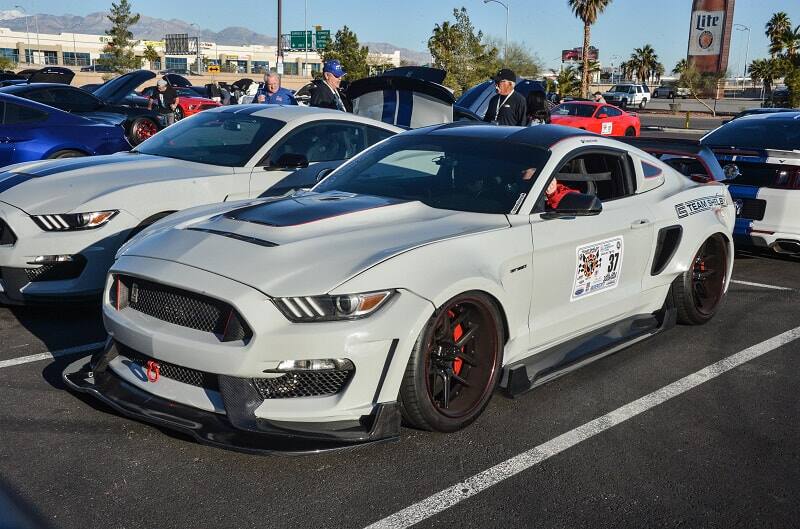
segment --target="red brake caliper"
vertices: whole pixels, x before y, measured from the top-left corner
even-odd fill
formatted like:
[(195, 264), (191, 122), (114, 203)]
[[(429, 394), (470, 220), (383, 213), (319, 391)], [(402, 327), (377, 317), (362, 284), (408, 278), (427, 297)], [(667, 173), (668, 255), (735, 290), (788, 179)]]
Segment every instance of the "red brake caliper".
[[(453, 329), (453, 334), (454, 342), (457, 342), (463, 335), (463, 329), (460, 323)], [(463, 360), (457, 356), (453, 363), (453, 369), (455, 374), (459, 375), (463, 365)], [(447, 315), (451, 318), (455, 317), (455, 314), (450, 310)], [(462, 349), (463, 352), (463, 346)]]

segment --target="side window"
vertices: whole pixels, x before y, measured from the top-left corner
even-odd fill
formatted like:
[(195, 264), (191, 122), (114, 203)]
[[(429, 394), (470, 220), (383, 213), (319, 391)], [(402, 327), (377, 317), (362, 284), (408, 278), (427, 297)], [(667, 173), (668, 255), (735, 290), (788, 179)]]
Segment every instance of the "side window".
[(622, 115), (621, 111), (613, 107), (605, 106), (607, 107), (603, 107), (603, 112), (607, 114), (608, 117), (617, 117)]
[(80, 90), (79, 89), (65, 89), (54, 90), (55, 97), (65, 109), (71, 112), (90, 112), (96, 110), (99, 105), (97, 100), (91, 95)]
[(56, 99), (55, 95), (51, 90), (47, 89), (42, 89), (40, 90), (35, 90), (28, 93), (24, 97), (31, 100), (58, 108), (63, 109), (63, 105), (56, 105)]
[(381, 141), (394, 135), (393, 132), (375, 127), (368, 126), (366, 127), (367, 135), (367, 146), (371, 146)]
[(6, 125), (17, 125), (34, 123), (46, 120), (49, 115), (45, 112), (12, 103), (6, 103), (3, 124)]
[(269, 156), (270, 163), (275, 163), (283, 154), (297, 154), (304, 155), (310, 163), (344, 160), (349, 159), (367, 147), (364, 126), (345, 123), (323, 122), (301, 127), (297, 130), (290, 133), (288, 137), (271, 152)]
[(565, 163), (555, 176), (558, 182), (583, 193), (595, 194), (601, 201), (606, 202), (630, 196), (635, 193), (635, 183), (629, 170), (629, 164), (626, 157), (620, 154), (592, 152), (579, 155)]

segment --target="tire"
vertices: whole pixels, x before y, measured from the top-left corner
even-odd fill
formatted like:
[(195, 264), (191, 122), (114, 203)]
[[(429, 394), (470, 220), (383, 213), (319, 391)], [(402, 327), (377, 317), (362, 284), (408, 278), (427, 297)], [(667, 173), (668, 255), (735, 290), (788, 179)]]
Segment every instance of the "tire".
[(653, 98), (655, 99), (659, 98), (659, 95), (657, 91), (655, 92), (653, 92)]
[(671, 287), (668, 295), (677, 310), (677, 322), (686, 325), (700, 325), (708, 322), (714, 317), (725, 295), (724, 290), (727, 279), (729, 247), (724, 237), (720, 235), (714, 235), (705, 241), (693, 258), (691, 269), (685, 272), (675, 279)]
[(641, 110), (645, 108), (647, 103), (647, 99), (644, 99), (639, 103), (638, 108)]
[(500, 379), (504, 338), (503, 319), (490, 297), (480, 292), (466, 292), (449, 300), (432, 315), (416, 342), (404, 375), (399, 396), (400, 409), (405, 423), (419, 429), (442, 432), (452, 432), (462, 429), (474, 421), (486, 407)]
[(178, 121), (182, 120), (185, 116), (183, 111), (179, 105), (175, 110), (175, 120)]
[(632, 137), (636, 136), (636, 131), (634, 127), (628, 127), (625, 131), (624, 136), (628, 137)]
[(164, 212), (160, 212), (145, 219), (138, 225), (130, 231), (126, 238), (124, 242), (127, 242), (139, 233), (151, 225), (160, 220), (176, 212), (174, 211), (168, 211)]
[(62, 150), (54, 153), (49, 156), (48, 159), (60, 159), (71, 158), (84, 157), (88, 155), (83, 152), (75, 150)]
[(132, 122), (129, 129), (128, 139), (132, 146), (138, 145), (150, 137), (158, 131), (158, 125), (151, 119), (144, 117), (139, 117)]

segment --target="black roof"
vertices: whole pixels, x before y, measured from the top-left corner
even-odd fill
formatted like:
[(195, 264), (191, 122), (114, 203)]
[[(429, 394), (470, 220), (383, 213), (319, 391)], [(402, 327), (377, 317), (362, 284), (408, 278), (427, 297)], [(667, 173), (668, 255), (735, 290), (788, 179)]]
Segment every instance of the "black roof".
[(418, 129), (403, 134), (421, 134), (442, 135), (467, 138), (480, 138), (500, 141), (505, 140), (539, 147), (548, 148), (560, 141), (567, 138), (583, 136), (597, 136), (593, 133), (575, 128), (556, 125), (541, 125), (530, 127), (522, 127), (500, 126), (488, 124), (478, 124), (466, 122), (459, 122), (448, 124)]
[(3, 93), (23, 93), (42, 88), (56, 88), (63, 89), (65, 88), (75, 90), (86, 91), (74, 86), (61, 83), (32, 83), (30, 84), (19, 84), (7, 86), (2, 88)]

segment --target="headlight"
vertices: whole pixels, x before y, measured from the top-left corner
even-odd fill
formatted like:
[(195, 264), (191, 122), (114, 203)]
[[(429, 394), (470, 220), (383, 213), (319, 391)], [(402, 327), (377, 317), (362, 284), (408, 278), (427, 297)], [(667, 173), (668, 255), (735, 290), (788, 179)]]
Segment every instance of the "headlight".
[(70, 214), (37, 215), (30, 216), (41, 229), (48, 232), (59, 231), (73, 231), (98, 228), (110, 221), (119, 211), (116, 210), (105, 211)]
[(312, 322), (346, 320), (360, 319), (371, 315), (387, 302), (397, 292), (393, 290), (354, 294), (330, 296), (297, 297), (285, 298), (275, 298), (274, 302), (278, 309), (292, 322)]

